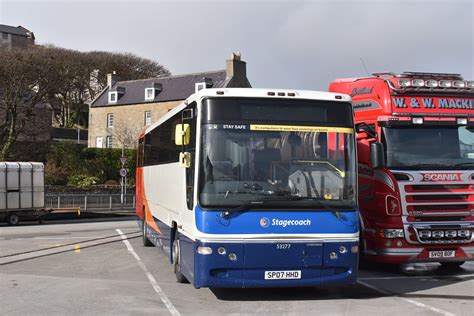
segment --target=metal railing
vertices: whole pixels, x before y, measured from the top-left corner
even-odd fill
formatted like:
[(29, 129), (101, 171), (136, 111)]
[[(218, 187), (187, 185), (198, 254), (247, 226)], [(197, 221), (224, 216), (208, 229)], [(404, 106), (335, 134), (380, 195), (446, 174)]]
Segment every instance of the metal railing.
[(124, 212), (134, 212), (136, 200), (134, 194), (128, 194), (123, 196), (123, 202), (121, 194), (46, 194), (45, 199), (45, 207), (55, 209), (76, 208), (80, 208), (81, 212), (113, 212), (117, 211)]

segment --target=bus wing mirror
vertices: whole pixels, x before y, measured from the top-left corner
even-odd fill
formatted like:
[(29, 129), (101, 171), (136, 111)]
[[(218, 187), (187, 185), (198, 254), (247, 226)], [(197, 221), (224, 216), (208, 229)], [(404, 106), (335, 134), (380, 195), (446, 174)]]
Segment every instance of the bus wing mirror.
[(190, 140), (190, 125), (188, 124), (177, 124), (175, 130), (175, 144), (178, 146), (185, 146), (189, 144)]
[(179, 159), (179, 163), (180, 167), (186, 168), (190, 168), (191, 164), (191, 153), (189, 152), (180, 152)]
[(370, 144), (370, 148), (371, 160), (372, 168), (376, 169), (377, 168), (381, 168), (385, 166), (385, 163), (384, 148), (383, 144), (379, 142), (373, 142)]

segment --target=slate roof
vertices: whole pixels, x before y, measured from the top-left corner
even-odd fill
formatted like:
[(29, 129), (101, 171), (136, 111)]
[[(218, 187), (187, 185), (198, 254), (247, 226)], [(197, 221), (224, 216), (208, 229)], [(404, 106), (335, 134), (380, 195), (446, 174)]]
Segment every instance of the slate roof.
[[(106, 88), (101, 93), (95, 100), (91, 102), (91, 107), (110, 106), (115, 106), (148, 103), (184, 100), (195, 92), (195, 83), (204, 82), (204, 78), (210, 78), (213, 84), (211, 88), (221, 88), (226, 86), (226, 70), (216, 71), (197, 73), (158, 78), (154, 78), (138, 80), (124, 81), (119, 81), (112, 86), (112, 89)], [(151, 88), (154, 84), (161, 84), (161, 91), (155, 94), (154, 100), (145, 100), (145, 88)], [(120, 97), (116, 103), (108, 104), (108, 92), (125, 88), (125, 93)]]
[(6, 25), (0, 24), (0, 32), (4, 33), (8, 33), (22, 36), (27, 37), (27, 32), (25, 28), (19, 26), (17, 27)]

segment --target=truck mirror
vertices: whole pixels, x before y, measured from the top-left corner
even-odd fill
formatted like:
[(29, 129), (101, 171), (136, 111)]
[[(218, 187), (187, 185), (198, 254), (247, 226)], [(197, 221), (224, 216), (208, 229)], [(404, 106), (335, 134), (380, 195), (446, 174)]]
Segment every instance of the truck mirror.
[(367, 123), (362, 122), (355, 125), (356, 133), (366, 133), (367, 136), (377, 139), (377, 133), (375, 129), (369, 125), (365, 124)]
[(385, 164), (384, 147), (382, 143), (378, 142), (372, 142), (370, 145), (371, 162), (372, 166), (374, 169), (383, 167)]
[(190, 125), (188, 124), (177, 124), (175, 130), (175, 142), (176, 146), (185, 146), (189, 144), (190, 138)]
[(368, 137), (367, 133), (363, 132), (357, 132), (356, 135), (356, 140), (360, 141), (359, 140), (367, 139)]

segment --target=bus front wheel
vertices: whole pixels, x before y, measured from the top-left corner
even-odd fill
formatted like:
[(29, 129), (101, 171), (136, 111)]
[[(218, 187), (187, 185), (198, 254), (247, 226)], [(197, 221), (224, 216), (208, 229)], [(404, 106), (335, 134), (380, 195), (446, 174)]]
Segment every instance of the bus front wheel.
[(178, 232), (176, 231), (172, 247), (172, 258), (175, 276), (178, 283), (187, 283), (187, 279), (184, 276), (181, 271), (181, 251)]

